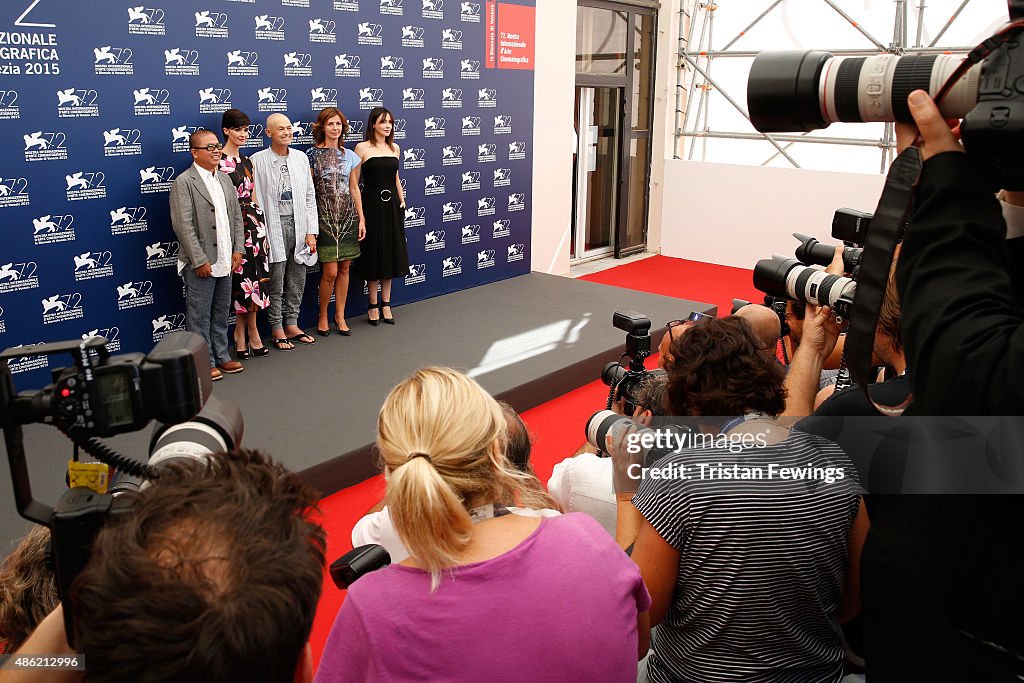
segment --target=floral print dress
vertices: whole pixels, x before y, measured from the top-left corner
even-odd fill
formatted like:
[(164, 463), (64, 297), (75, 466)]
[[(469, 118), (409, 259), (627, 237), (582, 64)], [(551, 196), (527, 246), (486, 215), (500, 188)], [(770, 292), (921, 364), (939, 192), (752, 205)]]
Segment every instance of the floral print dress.
[(270, 302), (269, 294), (261, 290), (261, 284), (270, 280), (269, 248), (265, 223), (261, 208), (253, 202), (254, 187), (252, 162), (247, 156), (233, 157), (224, 155), (220, 163), (220, 171), (227, 173), (236, 189), (243, 219), (245, 246), (241, 265), (233, 272), (232, 289), (232, 306), (236, 313), (254, 312), (268, 307)]

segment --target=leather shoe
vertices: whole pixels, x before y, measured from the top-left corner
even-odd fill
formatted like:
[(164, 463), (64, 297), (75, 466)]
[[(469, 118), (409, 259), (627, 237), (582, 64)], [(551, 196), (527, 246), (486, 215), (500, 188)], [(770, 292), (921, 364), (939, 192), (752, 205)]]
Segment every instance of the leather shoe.
[(222, 373), (233, 374), (242, 372), (244, 368), (243, 364), (237, 361), (232, 360), (225, 363), (219, 364), (216, 366)]
[(222, 379), (222, 373), (218, 368), (214, 367), (211, 370), (211, 381), (217, 381)]

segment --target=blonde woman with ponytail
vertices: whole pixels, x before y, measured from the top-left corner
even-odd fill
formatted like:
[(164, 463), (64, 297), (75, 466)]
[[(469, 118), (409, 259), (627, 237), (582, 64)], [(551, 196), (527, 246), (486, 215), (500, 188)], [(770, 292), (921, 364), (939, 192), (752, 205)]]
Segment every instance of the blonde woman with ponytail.
[(508, 426), (499, 404), (471, 378), (450, 368), (423, 368), (391, 390), (379, 414), (377, 443), (387, 480), (386, 502), (399, 536), (411, 554), (407, 559), (361, 578), (350, 588), (327, 641), (316, 680), (322, 683), (367, 681), (442, 680), (448, 682), (566, 680), (636, 681), (636, 659), (648, 650), (650, 598), (635, 566), (597, 522), (581, 513), (546, 518), (507, 513), (507, 505), (538, 509), (556, 507), (534, 478), (514, 468), (505, 457)]

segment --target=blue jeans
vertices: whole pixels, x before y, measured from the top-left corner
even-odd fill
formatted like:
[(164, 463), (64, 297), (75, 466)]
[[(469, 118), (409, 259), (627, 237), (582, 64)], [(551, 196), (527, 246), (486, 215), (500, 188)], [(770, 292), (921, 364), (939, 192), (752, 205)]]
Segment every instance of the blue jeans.
[(185, 281), (187, 310), (186, 315), (186, 327), (188, 331), (198, 333), (205, 339), (210, 350), (210, 366), (230, 362), (227, 339), (232, 280), (231, 276), (199, 278), (191, 267), (186, 266), (183, 275)]
[(271, 263), (269, 288), (270, 304), (268, 311), (268, 321), (272, 331), (280, 330), (285, 326), (297, 325), (300, 306), (306, 282), (307, 266), (296, 262), (293, 257), (296, 243), (294, 217), (290, 215), (282, 215), (280, 219), (285, 247), (285, 261)]

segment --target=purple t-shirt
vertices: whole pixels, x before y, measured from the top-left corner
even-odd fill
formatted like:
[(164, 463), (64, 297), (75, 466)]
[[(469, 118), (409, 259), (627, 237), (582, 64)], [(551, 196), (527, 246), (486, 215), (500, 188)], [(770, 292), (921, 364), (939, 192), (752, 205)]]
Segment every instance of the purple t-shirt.
[(353, 683), (363, 681), (534, 681), (547, 680), (570, 681), (635, 682), (637, 673), (637, 613), (648, 610), (651, 600), (637, 568), (596, 521), (580, 513), (543, 519), (537, 530), (515, 548), (491, 560), (464, 565), (444, 574), (438, 592), (430, 593), (430, 575), (419, 569), (395, 565), (370, 573), (353, 584), (331, 630), (315, 679), (316, 683)]

